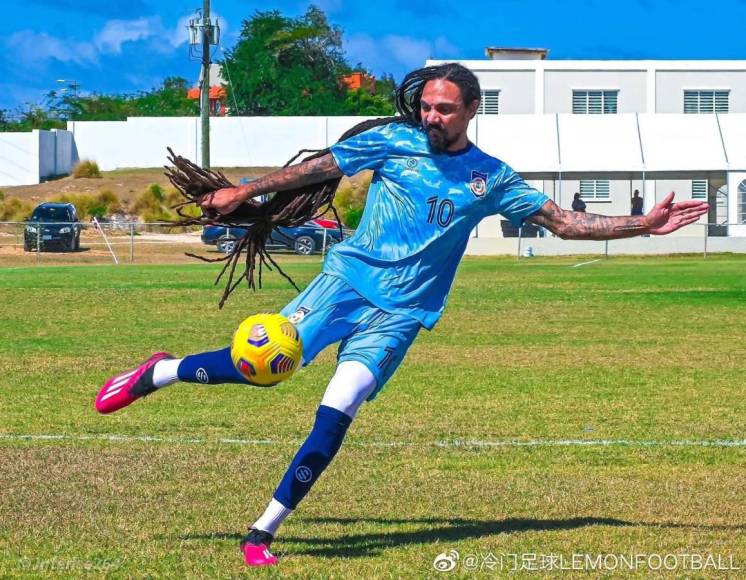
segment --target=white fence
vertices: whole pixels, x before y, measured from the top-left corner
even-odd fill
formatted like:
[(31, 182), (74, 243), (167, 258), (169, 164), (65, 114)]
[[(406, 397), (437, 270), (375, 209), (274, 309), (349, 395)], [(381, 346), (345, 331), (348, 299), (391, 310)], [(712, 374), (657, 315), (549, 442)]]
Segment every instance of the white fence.
[[(215, 167), (280, 167), (301, 149), (323, 149), (337, 141), (344, 131), (368, 117), (216, 117), (210, 119), (211, 165)], [(166, 163), (166, 148), (171, 147), (175, 152), (199, 163), (201, 134), (199, 119), (191, 117), (171, 118), (150, 118), (142, 117), (120, 122), (75, 122), (75, 137), (80, 158), (95, 160), (103, 171), (126, 167), (131, 168), (158, 167)]]
[[(230, 245), (226, 243), (241, 237), (234, 229), (220, 239), (205, 243), (202, 238), (202, 228), (197, 226), (183, 227), (161, 222), (154, 223), (122, 222), (87, 223), (73, 222), (0, 222), (0, 267), (9, 265), (27, 263), (168, 263), (194, 260), (185, 254), (199, 255), (209, 259), (219, 259)], [(269, 242), (266, 249), (277, 254), (324, 256), (329, 247), (335, 243), (338, 230), (325, 229), (312, 236), (306, 235), (302, 232), (295, 238), (277, 234), (275, 242)], [(355, 232), (345, 229), (343, 234), (346, 239)], [(309, 246), (308, 237), (313, 238)]]
[[(79, 248), (71, 251), (67, 241), (50, 246), (41, 228), (27, 222), (1, 222), (0, 227), (0, 267), (18, 264), (85, 263), (159, 263), (194, 262), (187, 254), (195, 254), (211, 259), (221, 258), (222, 254), (214, 243), (206, 244), (201, 240), (201, 228), (175, 227), (169, 224), (124, 222), (95, 224), (58, 224), (71, 227), (81, 227)], [(698, 254), (705, 256), (709, 254), (726, 252), (746, 254), (746, 238), (722, 236), (724, 224), (696, 225), (700, 234), (682, 237), (660, 236), (640, 237), (607, 241), (569, 241), (554, 237), (470, 238), (466, 251), (467, 255), (511, 255), (521, 257), (586, 255), (596, 257), (627, 255)], [(314, 245), (312, 259), (322, 260), (332, 240), (325, 236)], [(293, 244), (289, 239), (286, 245), (276, 244), (267, 247), (278, 254), (295, 255)], [(348, 238), (353, 232), (347, 229), (343, 235)], [(35, 251), (41, 245), (43, 252)]]

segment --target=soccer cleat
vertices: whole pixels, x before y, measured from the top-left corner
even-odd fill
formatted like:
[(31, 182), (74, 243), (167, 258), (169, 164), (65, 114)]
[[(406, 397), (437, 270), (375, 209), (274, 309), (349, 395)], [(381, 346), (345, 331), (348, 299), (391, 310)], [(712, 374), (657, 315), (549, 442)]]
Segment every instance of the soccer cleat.
[(112, 377), (106, 381), (95, 400), (95, 408), (100, 413), (105, 414), (114, 412), (127, 406), (136, 400), (157, 390), (153, 383), (153, 369), (156, 363), (161, 360), (174, 358), (170, 353), (160, 352), (154, 354), (148, 359), (135, 369)]
[(240, 549), (243, 554), (246, 565), (254, 567), (272, 566), (278, 564), (278, 558), (269, 551), (269, 547), (273, 540), (273, 536), (267, 532), (257, 529), (251, 528), (248, 535), (244, 537), (240, 544)]

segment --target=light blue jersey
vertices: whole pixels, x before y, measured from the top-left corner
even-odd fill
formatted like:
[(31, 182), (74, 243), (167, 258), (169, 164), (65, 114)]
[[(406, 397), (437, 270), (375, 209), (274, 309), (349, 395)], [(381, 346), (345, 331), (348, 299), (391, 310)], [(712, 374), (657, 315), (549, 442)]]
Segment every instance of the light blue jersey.
[(403, 123), (391, 123), (367, 131), (332, 146), (331, 152), (340, 170), (348, 177), (368, 168), (374, 172), (362, 220), (355, 234), (331, 249), (324, 264), (323, 272), (342, 279), (374, 305), (387, 312), (402, 314), (415, 318), (427, 329), (432, 329), (442, 314), (451, 285), (473, 228), (486, 216), (500, 213), (518, 227), (529, 216), (537, 212), (549, 198), (526, 184), (522, 178), (503, 162), (486, 154), (472, 144), (458, 153), (432, 153), (423, 129)]

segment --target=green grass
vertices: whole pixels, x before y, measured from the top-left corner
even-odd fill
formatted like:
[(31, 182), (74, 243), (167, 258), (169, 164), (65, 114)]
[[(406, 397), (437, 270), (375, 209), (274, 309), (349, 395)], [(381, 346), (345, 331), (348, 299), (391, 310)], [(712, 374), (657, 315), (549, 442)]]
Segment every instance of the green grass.
[[(299, 509), (284, 525), (275, 546), (282, 566), (259, 575), (318, 577), (432, 577), (435, 555), (457, 549), (462, 559), (455, 576), (470, 576), (463, 563), (467, 554), (503, 556), (504, 570), (482, 571), (481, 576), (504, 577), (516, 555), (629, 554), (712, 554), (743, 569), (661, 572), (666, 576), (735, 577), (746, 572), (746, 447), (722, 444), (745, 440), (746, 259), (732, 255), (707, 258), (615, 258), (572, 269), (578, 259), (470, 258), (463, 262), (444, 317), (434, 331), (421, 333), (401, 368), (376, 401), (363, 407), (340, 454)], [(140, 266), (44, 266), (0, 269), (0, 438), (0, 577), (235, 577), (245, 573), (236, 547), (243, 530), (262, 510), (312, 421), (315, 409), (334, 367), (335, 349), (324, 351), (315, 363), (275, 389), (179, 384), (112, 416), (97, 416), (91, 402), (104, 379), (162, 348), (183, 355), (226, 345), (235, 327), (248, 313), (279, 310), (295, 293), (279, 276), (268, 274), (262, 292), (238, 291), (219, 312), (214, 265)], [(319, 271), (318, 259), (289, 262), (285, 268), (304, 285)], [(493, 445), (502, 442), (558, 442), (565, 441), (612, 441), (607, 445)], [(61, 440), (21, 440), (7, 435), (67, 435)], [(272, 440), (268, 443), (228, 443), (225, 439)], [(684, 441), (721, 442), (710, 446), (671, 444)], [(514, 575), (532, 577), (542, 573), (528, 570)], [(646, 577), (652, 572), (643, 566), (635, 574)], [(573, 578), (583, 572), (552, 572)]]

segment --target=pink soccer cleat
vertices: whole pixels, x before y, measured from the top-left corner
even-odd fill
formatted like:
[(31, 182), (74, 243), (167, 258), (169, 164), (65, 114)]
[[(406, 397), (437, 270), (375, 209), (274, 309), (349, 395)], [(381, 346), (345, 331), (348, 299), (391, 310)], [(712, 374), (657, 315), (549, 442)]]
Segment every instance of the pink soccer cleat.
[(273, 566), (278, 564), (278, 558), (269, 551), (269, 547), (273, 540), (273, 536), (267, 532), (252, 528), (247, 536), (240, 542), (240, 549), (243, 554), (246, 565), (253, 567)]
[(157, 362), (161, 360), (174, 358), (170, 353), (160, 352), (154, 354), (148, 359), (135, 369), (112, 377), (106, 381), (95, 400), (95, 408), (99, 413), (106, 414), (114, 412), (127, 406), (136, 400), (157, 390), (153, 383), (153, 368)]

